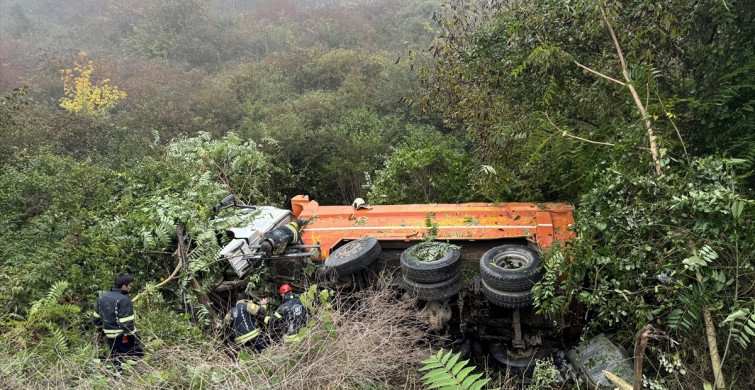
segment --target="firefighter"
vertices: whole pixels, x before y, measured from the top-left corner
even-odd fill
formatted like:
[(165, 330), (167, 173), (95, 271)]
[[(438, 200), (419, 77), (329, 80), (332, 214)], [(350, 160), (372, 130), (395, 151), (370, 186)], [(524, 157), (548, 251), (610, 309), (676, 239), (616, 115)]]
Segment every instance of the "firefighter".
[(129, 273), (120, 273), (115, 277), (114, 285), (109, 292), (102, 294), (97, 300), (91, 320), (98, 326), (102, 326), (105, 335), (110, 349), (110, 357), (116, 365), (120, 365), (121, 359), (128, 357), (139, 357), (143, 355), (141, 344), (134, 324), (135, 315), (131, 299), (127, 295), (133, 287), (134, 278)]
[(299, 338), (299, 331), (306, 326), (307, 320), (307, 312), (300, 299), (293, 294), (291, 286), (286, 283), (279, 288), (279, 293), (283, 302), (277, 309), (273, 315), (265, 318), (265, 322), (271, 326), (279, 320), (283, 320), (283, 338), (284, 342), (296, 342)]
[(231, 327), (235, 335), (234, 342), (239, 346), (248, 346), (252, 347), (259, 353), (267, 346), (264, 337), (261, 337), (261, 329), (255, 325), (258, 318), (263, 317), (266, 311), (266, 307), (268, 300), (265, 298), (261, 300), (259, 305), (248, 299), (248, 295), (244, 293), (240, 293), (236, 304), (225, 317), (224, 324)]
[(272, 230), (264, 234), (262, 242), (260, 244), (260, 248), (267, 256), (278, 255), (282, 254), (289, 244), (301, 244), (301, 230), (307, 221), (303, 219), (298, 219), (285, 225)]

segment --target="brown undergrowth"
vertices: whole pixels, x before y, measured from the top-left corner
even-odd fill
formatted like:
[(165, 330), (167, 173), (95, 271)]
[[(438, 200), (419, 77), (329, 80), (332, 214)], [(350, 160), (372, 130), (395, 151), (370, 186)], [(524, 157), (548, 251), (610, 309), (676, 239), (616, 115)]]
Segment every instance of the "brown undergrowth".
[(311, 316), (309, 330), (298, 343), (286, 344), (275, 341), (260, 355), (245, 350), (236, 351), (222, 343), (220, 334), (196, 334), (191, 341), (162, 340), (153, 335), (144, 335), (148, 353), (143, 359), (124, 364), (120, 373), (98, 358), (104, 348), (92, 342), (81, 342), (70, 346), (67, 352), (43, 352), (38, 348), (12, 349), (5, 343), (0, 348), (0, 388), (150, 389), (179, 388), (206, 389), (293, 389), (422, 389), (419, 372), (420, 362), (432, 352), (425, 345), (425, 327), (418, 323), (413, 305), (397, 298), (391, 289), (381, 288), (351, 294), (346, 298), (335, 297), (332, 306), (322, 305)]

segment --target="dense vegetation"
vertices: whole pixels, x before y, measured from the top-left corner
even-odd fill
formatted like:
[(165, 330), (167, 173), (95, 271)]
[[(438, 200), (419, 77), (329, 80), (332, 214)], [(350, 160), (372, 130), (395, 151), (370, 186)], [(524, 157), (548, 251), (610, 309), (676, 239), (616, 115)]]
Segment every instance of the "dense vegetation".
[[(196, 291), (208, 292), (223, 270), (214, 256), (220, 246), (213, 232), (224, 224), (210, 219), (210, 206), (230, 192), (246, 203), (283, 205), (292, 195), (307, 194), (324, 204), (347, 204), (359, 196), (373, 203), (496, 201), (569, 201), (577, 206), (576, 240), (548, 256), (545, 279), (535, 288), (540, 311), (555, 313), (573, 309), (578, 301), (591, 331), (608, 331), (629, 348), (637, 331), (650, 323), (680, 344), (651, 343), (645, 372), (648, 388), (703, 388), (703, 381), (715, 382), (707, 343), (717, 338), (726, 384), (732, 388), (752, 387), (755, 332), (755, 214), (752, 171), (755, 161), (755, 2), (745, 1), (447, 1), (183, 0), (76, 1), (14, 0), (0, 2), (0, 265), (0, 387), (19, 387), (30, 381), (44, 387), (211, 387), (217, 385), (295, 386), (375, 388), (420, 386), (420, 374), (374, 359), (369, 338), (349, 343), (366, 325), (383, 324), (376, 332), (408, 366), (412, 363), (400, 348), (422, 337), (411, 332), (412, 316), (387, 296), (366, 296), (358, 315), (332, 308), (328, 294), (310, 300), (322, 309), (307, 350), (277, 351), (279, 357), (226, 359), (210, 327), (214, 313), (202, 304)], [(151, 354), (124, 380), (113, 380), (95, 359), (102, 353), (88, 319), (95, 297), (124, 269), (136, 275), (138, 323)], [(190, 266), (163, 288), (154, 287), (174, 270), (179, 231), (190, 239)], [(320, 371), (325, 361), (355, 368), (340, 375)], [(399, 325), (407, 341), (380, 332)], [(385, 318), (380, 305), (395, 305), (396, 318)], [(284, 360), (306, 374), (286, 370)], [(264, 289), (264, 277), (252, 281)]]

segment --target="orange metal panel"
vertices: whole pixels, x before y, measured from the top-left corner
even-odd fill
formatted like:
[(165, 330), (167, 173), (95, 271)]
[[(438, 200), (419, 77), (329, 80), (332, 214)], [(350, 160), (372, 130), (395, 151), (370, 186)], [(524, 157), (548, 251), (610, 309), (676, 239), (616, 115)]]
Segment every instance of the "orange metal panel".
[(321, 260), (325, 260), (334, 247), (342, 240), (351, 240), (369, 236), (382, 240), (421, 241), (430, 228), (425, 225), (428, 218), (438, 229), (438, 238), (450, 241), (489, 240), (506, 238), (527, 237), (546, 249), (555, 241), (572, 238), (568, 228), (573, 222), (571, 205), (559, 203), (536, 204), (532, 203), (497, 203), (381, 205), (357, 210), (350, 206), (322, 206), (304, 196), (300, 195), (292, 198), (292, 210), (296, 218), (310, 219), (301, 236), (305, 244), (321, 244)]

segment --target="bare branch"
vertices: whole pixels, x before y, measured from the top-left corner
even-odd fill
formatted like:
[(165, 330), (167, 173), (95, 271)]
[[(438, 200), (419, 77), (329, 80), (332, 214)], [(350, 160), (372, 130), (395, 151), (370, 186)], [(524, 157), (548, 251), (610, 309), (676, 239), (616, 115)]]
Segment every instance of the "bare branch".
[(651, 122), (645, 107), (642, 103), (641, 99), (631, 82), (624, 57), (619, 42), (610, 22), (608, 20), (603, 9), (601, 7), (601, 13), (604, 21), (611, 35), (622, 69), (622, 73), (627, 84), (625, 84), (630, 91), (637, 107), (638, 107), (642, 117), (645, 121), (646, 128), (648, 135), (652, 157), (655, 168), (657, 174), (661, 175), (661, 170), (660, 159), (657, 144)]
[(671, 123), (675, 130), (679, 140), (683, 148), (684, 154), (687, 161), (689, 164), (690, 159), (685, 144), (678, 128), (675, 124), (671, 115), (666, 109), (664, 104), (657, 92), (656, 93), (657, 97), (660, 104), (666, 114), (667, 117)]
[[(180, 270), (182, 265), (182, 261), (179, 259), (175, 269), (169, 277), (153, 287), (156, 289), (159, 288), (163, 286), (173, 279), (174, 279)], [(132, 302), (137, 300), (145, 291), (141, 291), (137, 296), (132, 299)]]
[(649, 339), (656, 339), (663, 338), (668, 340), (672, 345), (676, 345), (679, 343), (669, 337), (666, 333), (656, 329), (651, 324), (647, 324), (636, 334), (635, 338), (634, 361), (634, 382), (632, 388), (635, 390), (640, 390), (642, 387), (642, 368), (645, 355), (645, 350)]
[(573, 61), (577, 66), (597, 75), (601, 77), (616, 83), (623, 86), (625, 85), (625, 83), (611, 77), (603, 74), (597, 71), (587, 67), (576, 61)]
[(569, 134), (564, 130), (559, 127), (552, 121), (547, 112), (546, 111), (545, 115), (549, 123), (555, 128), (560, 131), (563, 136), (579, 140), (585, 142), (593, 144), (608, 146), (614, 147), (615, 144), (596, 141), (591, 140)]
[(649, 105), (650, 91), (650, 85), (651, 73), (653, 72), (649, 71), (651, 72), (647, 72), (646, 91), (645, 107), (648, 107)]

